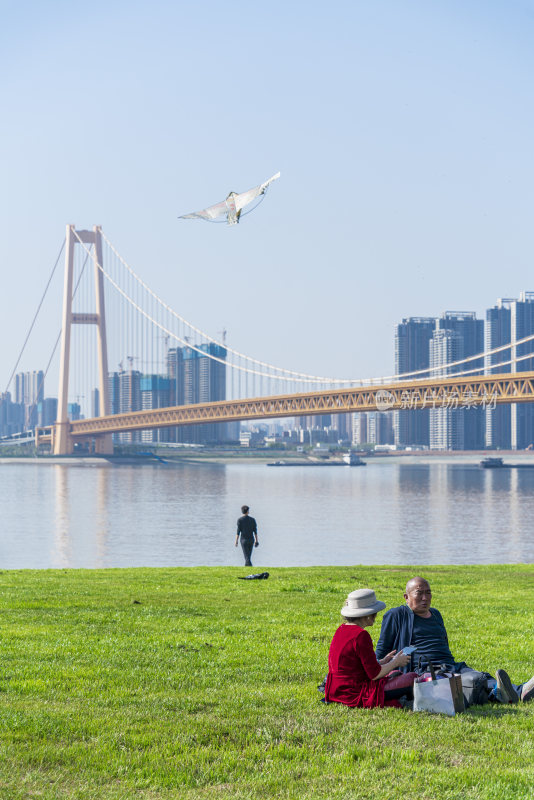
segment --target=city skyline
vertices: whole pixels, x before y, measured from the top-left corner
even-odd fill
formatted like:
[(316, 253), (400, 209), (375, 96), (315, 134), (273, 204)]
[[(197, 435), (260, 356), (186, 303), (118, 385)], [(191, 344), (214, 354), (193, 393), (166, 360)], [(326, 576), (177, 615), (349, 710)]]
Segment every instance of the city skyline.
[[(426, 323), (434, 323), (438, 320), (452, 314), (458, 315), (477, 315), (477, 311), (443, 311), (438, 315), (414, 316), (416, 317), (402, 316), (402, 323), (396, 323), (394, 327), (395, 337), (394, 347), (392, 351), (392, 359), (393, 367), (386, 376), (375, 376), (379, 379), (396, 375), (400, 376), (405, 375), (409, 376), (413, 372), (415, 378), (424, 376), (428, 373), (424, 371), (429, 364), (422, 361), (420, 351), (414, 359), (414, 352), (409, 356), (399, 354), (399, 348), (397, 337), (399, 326), (405, 323), (414, 321)], [(506, 333), (496, 337), (489, 332), (490, 322), (490, 313), (503, 306), (507, 307), (511, 304), (516, 304), (526, 298), (529, 306), (534, 298), (534, 292), (522, 289), (516, 297), (498, 297), (495, 306), (487, 308), (484, 312), (485, 322), (485, 332), (481, 340), (482, 344), (475, 349), (470, 349), (468, 356), (479, 354), (485, 355), (487, 351), (506, 343)], [(44, 384), (45, 373), (41, 370), (30, 370), (13, 374), (11, 382), (5, 393), (15, 398), (16, 403), (20, 393), (19, 382), (22, 375), (38, 374), (40, 382)], [(497, 364), (508, 359), (511, 352), (507, 350), (486, 357), (486, 374), (499, 371), (491, 364)], [(514, 337), (517, 340), (534, 333), (534, 321), (529, 318), (528, 322), (523, 321), (516, 326)], [(169, 348), (156, 372), (142, 368), (135, 371), (142, 375), (148, 376), (161, 375), (168, 369), (168, 354), (174, 348)], [(76, 396), (76, 402), (85, 399), (87, 409), (92, 408), (90, 415), (99, 416), (93, 412), (98, 403), (98, 390), (95, 386), (87, 398)], [(205, 350), (216, 352), (225, 352), (224, 345), (214, 344), (209, 346), (200, 343), (193, 346), (200, 351)], [(517, 355), (520, 356), (534, 350), (534, 344), (527, 343), (518, 346)], [(133, 364), (138, 362), (142, 365), (143, 359), (137, 356), (129, 356), (127, 360), (132, 371)], [(525, 371), (528, 364), (534, 364), (534, 358), (518, 362), (520, 371)], [(130, 371), (124, 369), (122, 360), (114, 374)], [(482, 366), (482, 360), (467, 362), (472, 367)], [(450, 356), (449, 362), (457, 361), (459, 357), (457, 352), (454, 356)], [(457, 372), (461, 369), (465, 370), (469, 367), (465, 365), (457, 368), (453, 368), (452, 372)], [(413, 341), (405, 347), (417, 349), (417, 345)], [(509, 367), (505, 365), (501, 368), (503, 372), (509, 372)], [(69, 392), (69, 403), (75, 403)], [(227, 331), (220, 332), (225, 339)], [(433, 371), (435, 375), (436, 366), (434, 366)], [(0, 396), (4, 396), (4, 392), (0, 392)], [(412, 419), (418, 418), (416, 413)], [(522, 331), (521, 336), (516, 331)], [(114, 371), (110, 370), (110, 377)], [(403, 417), (402, 413), (397, 420)], [(82, 413), (83, 417), (89, 415)], [(464, 352), (462, 357), (467, 357)], [(215, 399), (223, 399), (221, 396)], [(417, 423), (411, 422), (411, 426)], [(447, 362), (442, 360), (443, 365)], [(400, 440), (404, 438), (403, 434)], [(186, 402), (194, 402), (190, 400)]]
[[(522, 290), (517, 298), (499, 298), (494, 306), (486, 309), (484, 319), (478, 319), (474, 311), (445, 311), (438, 317), (406, 317), (396, 326), (394, 341), (395, 373), (400, 375), (413, 372), (422, 377), (461, 374), (495, 373), (501, 371), (499, 363), (532, 352), (528, 344), (513, 344), (534, 332), (534, 292)], [(377, 444), (393, 444), (397, 447), (420, 447), (432, 450), (478, 450), (487, 448), (522, 449), (534, 444), (534, 403), (494, 407), (458, 406), (387, 412), (367, 412), (353, 419), (352, 430), (347, 426), (347, 414), (296, 418), (290, 428), (305, 430), (330, 430), (335, 440), (335, 432), (358, 445), (366, 441)], [(149, 374), (133, 367), (134, 357), (129, 359), (130, 369), (108, 372), (110, 414), (117, 414), (196, 403), (225, 400), (229, 386), (226, 359), (227, 351), (223, 346), (213, 343), (167, 348), (165, 372)], [(25, 429), (52, 424), (57, 398), (44, 398), (44, 371), (17, 373), (15, 377), (15, 404), (2, 399), (2, 406), (20, 405), (18, 412), (4, 408), (0, 418), (1, 435), (13, 433), (13, 419), (20, 420)], [(212, 443), (235, 440), (239, 437), (238, 428), (211, 424), (172, 429), (120, 434), (115, 437), (116, 443), (153, 442)], [(70, 401), (68, 414), (73, 421), (84, 417), (80, 404)], [(99, 392), (94, 388), (90, 398), (92, 414), (97, 416), (99, 408)], [(517, 361), (515, 369), (520, 372), (533, 368), (534, 358)], [(501, 354), (484, 352), (507, 344), (512, 345)], [(481, 354), (480, 358), (461, 364), (454, 363)], [(509, 372), (511, 366), (505, 365), (502, 371)]]

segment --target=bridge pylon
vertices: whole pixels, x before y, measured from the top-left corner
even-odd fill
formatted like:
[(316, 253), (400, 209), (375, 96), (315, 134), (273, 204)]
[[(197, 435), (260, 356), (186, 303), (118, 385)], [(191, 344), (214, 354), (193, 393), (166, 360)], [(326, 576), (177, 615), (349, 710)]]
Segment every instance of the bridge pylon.
[[(74, 450), (74, 441), (70, 431), (71, 425), (68, 415), (68, 400), (71, 330), (72, 324), (91, 324), (96, 326), (99, 376), (99, 416), (105, 416), (109, 411), (108, 368), (103, 275), (102, 270), (102, 243), (100, 226), (94, 226), (92, 231), (86, 230), (76, 230), (74, 225), (67, 225), (66, 232), (65, 261), (62, 325), (57, 419), (54, 428), (52, 439), (54, 455), (71, 455)], [(95, 286), (95, 312), (76, 313), (72, 311), (74, 272), (74, 248), (78, 242), (92, 246)], [(94, 438), (94, 452), (101, 454), (113, 454), (112, 434), (105, 433)]]

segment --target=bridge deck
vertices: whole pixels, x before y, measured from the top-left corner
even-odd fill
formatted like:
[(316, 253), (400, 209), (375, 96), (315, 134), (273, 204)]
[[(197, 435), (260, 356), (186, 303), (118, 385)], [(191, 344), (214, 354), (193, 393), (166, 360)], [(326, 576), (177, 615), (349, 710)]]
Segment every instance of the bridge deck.
[[(534, 402), (534, 371), (486, 376), (415, 380), (298, 394), (293, 394), (180, 406), (125, 413), (70, 422), (69, 435), (76, 440), (106, 434), (192, 424), (355, 412), (392, 410), (396, 409), (489, 408), (499, 404)], [(52, 432), (40, 431), (38, 438), (39, 443), (51, 442)]]

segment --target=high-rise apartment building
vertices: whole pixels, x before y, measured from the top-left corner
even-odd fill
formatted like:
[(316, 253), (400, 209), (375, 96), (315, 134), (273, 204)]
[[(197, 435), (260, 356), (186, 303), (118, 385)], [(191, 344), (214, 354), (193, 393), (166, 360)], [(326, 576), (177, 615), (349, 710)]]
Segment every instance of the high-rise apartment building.
[(119, 391), (120, 413), (138, 411), (142, 409), (141, 400), (141, 374), (138, 370), (130, 369), (119, 373)]
[[(119, 382), (120, 412), (122, 413), (141, 410), (141, 390), (140, 386), (141, 378), (141, 372), (131, 368), (119, 373)], [(120, 433), (118, 438), (121, 443), (133, 443), (141, 441), (141, 431), (129, 431), (131, 432)]]
[(58, 403), (57, 398), (45, 398), (37, 404), (38, 417), (38, 425), (41, 427), (52, 425), (56, 422), (57, 416), (57, 409)]
[[(534, 292), (522, 291), (518, 299), (510, 304), (511, 318), (511, 346), (512, 372), (532, 371), (534, 367), (534, 358), (521, 358), (532, 352), (532, 341), (517, 344), (515, 343), (534, 333)], [(534, 403), (511, 404), (511, 449), (523, 449), (534, 446)]]
[(366, 413), (354, 413), (352, 416), (352, 444), (355, 446), (361, 446), (368, 443), (367, 424), (367, 417)]
[[(141, 410), (141, 391), (140, 387), (141, 375), (139, 371), (132, 369), (110, 373), (108, 378), (109, 384), (109, 395), (110, 413), (115, 414), (124, 413)], [(132, 431), (113, 435), (114, 442), (127, 443), (138, 442), (142, 439), (140, 431)]]
[[(412, 317), (403, 319), (395, 329), (395, 374), (403, 374), (423, 370), (429, 366), (430, 354), (430, 343), (436, 327), (436, 319), (429, 317)], [(395, 444), (399, 446), (419, 446), (428, 447), (430, 443), (430, 420), (429, 409), (419, 409), (417, 410), (402, 410), (394, 412), (394, 428)], [(423, 372), (412, 377), (427, 377), (427, 373)]]
[[(159, 375), (142, 375), (140, 382), (141, 405), (143, 410), (162, 408), (170, 406), (170, 379)], [(145, 442), (165, 442), (169, 441), (169, 428), (162, 428), (158, 429), (149, 429), (141, 432), (141, 439)]]
[(380, 445), (390, 445), (394, 443), (393, 419), (393, 415), (391, 411), (381, 412), (378, 411), (374, 412), (366, 412), (367, 422), (367, 442), (371, 444)]
[(184, 395), (183, 368), (183, 362), (184, 348), (179, 347), (168, 349), (167, 356), (167, 372), (169, 380), (170, 406), (179, 406), (185, 404)]
[(44, 372), (40, 370), (31, 372), (19, 373), (15, 376), (15, 402), (23, 405), (25, 409), (24, 430), (32, 430), (38, 423), (38, 405), (44, 398)]
[[(430, 344), (430, 360), (431, 374), (436, 377), (448, 374), (482, 374), (483, 358), (476, 359), (445, 369), (445, 365), (482, 353), (484, 349), (484, 321), (476, 319), (476, 312), (446, 311), (436, 322), (436, 328)], [(476, 450), (484, 447), (485, 414), (483, 409), (478, 407), (462, 407), (462, 403), (449, 402), (446, 408), (430, 409), (430, 449), (446, 450), (451, 449)]]
[(108, 382), (109, 412), (111, 414), (116, 414), (120, 413), (120, 400), (119, 377), (120, 372), (111, 372), (108, 377)]
[[(534, 369), (534, 358), (521, 358), (532, 351), (532, 342), (516, 343), (534, 333), (534, 292), (522, 291), (517, 299), (508, 298), (500, 299), (495, 307), (486, 310), (486, 350), (490, 350), (510, 343), (510, 347), (486, 357), (486, 373), (491, 374), (528, 371)], [(504, 449), (524, 449), (534, 444), (534, 403), (521, 403), (520, 404), (500, 405), (486, 411), (486, 446)]]
[[(464, 449), (464, 415), (456, 408), (433, 408), (429, 410), (430, 426), (430, 448), (438, 450), (459, 450)], [(430, 365), (432, 369), (432, 375), (437, 378), (450, 374), (453, 370), (444, 366), (463, 358), (462, 336), (457, 332), (449, 329), (436, 329), (430, 343)], [(457, 367), (454, 371), (459, 371)]]
[(338, 440), (349, 442), (352, 440), (352, 415), (348, 413), (342, 413), (344, 414), (331, 415), (331, 428), (336, 431), (336, 435)]
[(75, 402), (71, 403), (68, 403), (68, 416), (71, 421), (75, 421), (83, 419), (81, 407), (79, 403)]
[[(196, 348), (189, 347), (169, 349), (167, 357), (168, 376), (170, 381), (169, 394), (171, 405), (183, 405), (221, 401), (226, 399), (226, 366), (225, 361), (227, 352), (225, 348), (215, 343), (201, 344)], [(171, 433), (172, 440), (187, 443), (205, 443), (226, 441), (228, 437), (227, 425), (223, 423), (180, 426)]]
[(27, 405), (36, 403), (40, 401), (44, 398), (44, 372), (40, 370), (31, 372), (19, 373), (15, 376), (15, 402)]
[(10, 436), (16, 433), (22, 432), (24, 428), (25, 406), (21, 403), (11, 402), (11, 392), (5, 392), (0, 395), (0, 436)]
[[(154, 374), (144, 375), (133, 369), (109, 374), (109, 393), (110, 413), (114, 414), (180, 405), (218, 401), (226, 399), (226, 349), (214, 342), (197, 347), (170, 348), (167, 353), (167, 376)], [(122, 433), (115, 437), (118, 442), (170, 442), (203, 443), (226, 440), (226, 424), (205, 424), (172, 428)]]
[[(508, 298), (501, 298), (494, 307), (486, 310), (485, 341), (485, 350), (489, 351), (507, 344), (511, 342), (511, 305), (516, 300)], [(488, 448), (511, 449), (511, 406), (503, 404), (494, 408), (488, 407), (485, 412), (486, 424), (485, 443)], [(506, 349), (486, 356), (485, 363), (485, 374), (495, 374), (510, 373), (512, 364), (502, 362), (511, 362), (511, 349)]]

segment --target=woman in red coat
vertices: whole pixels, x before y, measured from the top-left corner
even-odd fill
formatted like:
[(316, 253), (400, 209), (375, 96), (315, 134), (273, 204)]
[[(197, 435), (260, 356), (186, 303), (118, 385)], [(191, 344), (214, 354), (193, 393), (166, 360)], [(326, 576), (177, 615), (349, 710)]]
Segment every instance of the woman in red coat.
[(394, 669), (407, 665), (411, 656), (393, 651), (378, 661), (374, 652), (371, 635), (364, 629), (373, 625), (378, 612), (386, 608), (386, 604), (376, 599), (375, 592), (369, 589), (360, 589), (350, 593), (341, 612), (344, 622), (335, 632), (329, 651), (329, 668), (325, 690), (325, 701), (330, 702), (338, 702), (349, 706), (366, 708), (390, 706), (401, 707), (398, 698), (404, 695), (411, 696), (413, 683), (416, 676), (414, 672), (391, 676)]

